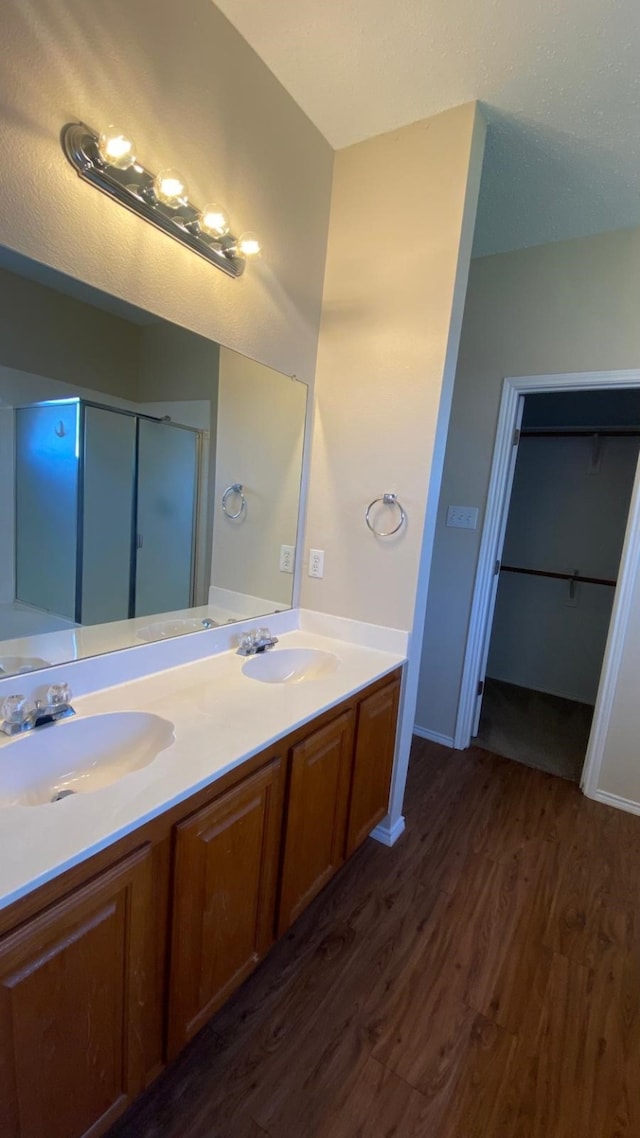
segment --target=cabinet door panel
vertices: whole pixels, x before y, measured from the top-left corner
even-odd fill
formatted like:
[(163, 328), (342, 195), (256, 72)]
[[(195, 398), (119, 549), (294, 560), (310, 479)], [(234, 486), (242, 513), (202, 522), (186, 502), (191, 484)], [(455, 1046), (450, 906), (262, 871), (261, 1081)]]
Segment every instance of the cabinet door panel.
[(144, 1086), (144, 1047), (141, 1028), (147, 991), (146, 983), (148, 944), (145, 913), (150, 907), (151, 881), (149, 850), (147, 846), (0, 941), (0, 1132), (4, 1138), (78, 1138), (102, 1134)]
[(343, 862), (353, 742), (353, 712), (347, 711), (325, 726), (313, 732), (292, 750), (290, 787), (278, 926), (279, 936), (285, 931), (328, 881)]
[(174, 1056), (243, 980), (269, 948), (274, 938), (274, 916), (282, 808), (282, 762), (276, 759), (176, 827), (173, 922), (169, 1011), (169, 1054)]
[(363, 699), (358, 705), (356, 742), (347, 838), (347, 858), (359, 846), (387, 812), (395, 747), (400, 681), (394, 681)]

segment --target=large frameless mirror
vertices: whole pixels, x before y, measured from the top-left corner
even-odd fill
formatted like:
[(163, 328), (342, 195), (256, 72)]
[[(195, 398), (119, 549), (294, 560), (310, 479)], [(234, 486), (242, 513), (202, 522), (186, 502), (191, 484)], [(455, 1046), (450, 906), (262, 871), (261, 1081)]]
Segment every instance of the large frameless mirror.
[(0, 677), (278, 611), (291, 606), (307, 393), (306, 386), (187, 330), (28, 262), (0, 254)]

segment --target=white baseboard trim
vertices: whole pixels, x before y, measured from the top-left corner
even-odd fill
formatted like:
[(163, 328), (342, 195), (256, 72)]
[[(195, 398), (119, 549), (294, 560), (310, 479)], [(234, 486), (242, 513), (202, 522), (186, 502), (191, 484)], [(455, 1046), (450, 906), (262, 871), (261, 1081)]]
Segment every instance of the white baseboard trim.
[(640, 803), (602, 790), (596, 789), (592, 794), (586, 795), (594, 800), (617, 809), (625, 811), (636, 815), (640, 815)]
[(414, 724), (413, 733), (417, 736), (450, 748), (454, 748), (454, 741), (452, 736), (448, 736)]
[(402, 815), (393, 825), (389, 825), (385, 820), (373, 829), (370, 836), (375, 840), (388, 847), (392, 847), (400, 837), (405, 829), (405, 819)]

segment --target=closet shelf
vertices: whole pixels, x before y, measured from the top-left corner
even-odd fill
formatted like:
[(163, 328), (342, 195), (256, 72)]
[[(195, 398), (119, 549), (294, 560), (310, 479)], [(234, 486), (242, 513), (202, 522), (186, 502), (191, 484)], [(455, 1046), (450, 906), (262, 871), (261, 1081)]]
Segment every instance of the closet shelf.
[(563, 580), (576, 583), (581, 583), (611, 587), (615, 587), (617, 583), (615, 579), (591, 577), (577, 573), (557, 572), (506, 565), (500, 565), (500, 571)]

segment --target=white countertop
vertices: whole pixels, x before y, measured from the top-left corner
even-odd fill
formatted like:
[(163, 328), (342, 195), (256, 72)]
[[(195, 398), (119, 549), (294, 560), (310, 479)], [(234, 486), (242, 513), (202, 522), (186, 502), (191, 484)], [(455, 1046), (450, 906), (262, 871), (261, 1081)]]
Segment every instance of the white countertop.
[[(49, 805), (0, 807), (0, 909), (186, 798), (305, 723), (402, 664), (405, 656), (298, 629), (282, 634), (278, 647), (315, 648), (335, 653), (340, 662), (336, 671), (319, 679), (294, 684), (262, 683), (242, 675), (243, 658), (230, 651), (168, 669), (72, 700), (78, 717), (117, 711), (150, 711), (174, 723), (175, 741), (149, 765), (131, 773), (110, 786), (92, 793), (74, 795)], [(11, 758), (11, 741), (0, 741), (0, 765)], [(37, 730), (48, 731), (64, 730), (64, 723)]]

